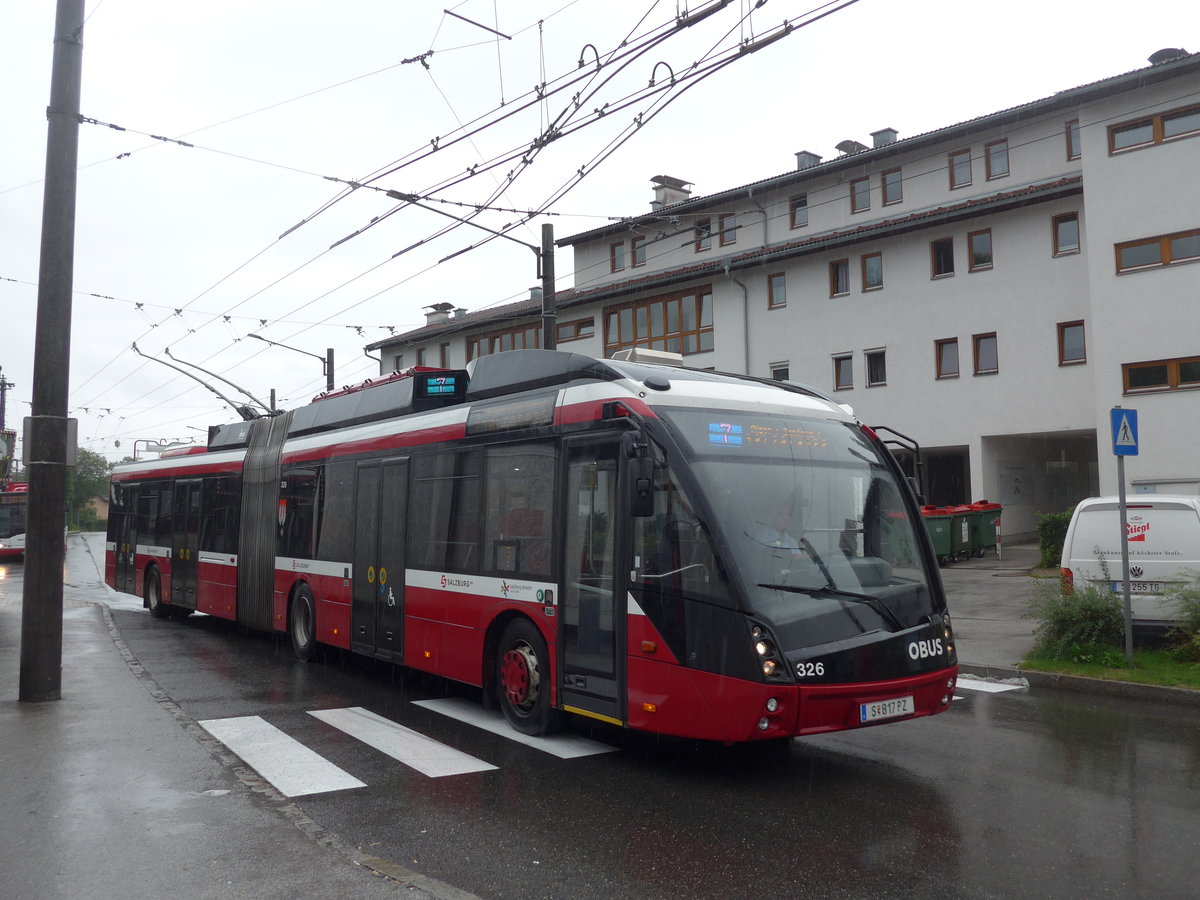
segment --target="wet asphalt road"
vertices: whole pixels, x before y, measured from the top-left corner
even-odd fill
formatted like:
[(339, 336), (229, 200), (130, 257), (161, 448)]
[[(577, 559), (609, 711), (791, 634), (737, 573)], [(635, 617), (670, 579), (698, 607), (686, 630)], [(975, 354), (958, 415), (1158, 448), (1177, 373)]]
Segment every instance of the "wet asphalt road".
[[(368, 787), (300, 798), (301, 808), (346, 843), (484, 897), (663, 897), (812, 896), (835, 897), (1192, 896), (1200, 871), (1193, 844), (1200, 829), (1200, 713), (1194, 708), (1037, 691), (996, 695), (962, 691), (951, 711), (936, 718), (793, 742), (788, 748), (729, 748), (629, 735), (580, 722), (574, 730), (618, 747), (615, 753), (573, 760), (558, 759), (414, 705), (412, 701), (471, 692), (372, 662), (329, 652), (318, 664), (298, 664), (283, 641), (249, 633), (208, 617), (160, 623), (139, 612), (115, 612), (114, 617), (132, 651), (159, 685), (195, 720), (257, 714), (367, 783)], [(435, 779), (417, 773), (306, 714), (308, 710), (356, 706), (370, 710), (496, 766), (496, 770)]]
[[(295, 798), (295, 804), (342, 844), (484, 898), (974, 897), (1192, 897), (1200, 874), (1194, 836), (1200, 832), (1200, 707), (1057, 692), (1046, 688), (995, 694), (961, 690), (950, 712), (930, 719), (796, 741), (785, 747), (724, 747), (626, 734), (573, 719), (571, 730), (615, 746), (615, 752), (565, 761), (413, 704), (446, 696), (477, 700), (470, 690), (334, 651), (308, 666), (293, 659), (287, 642), (200, 615), (182, 622), (152, 620), (134, 598), (110, 597), (120, 635), (149, 677), (193, 721), (253, 715), (262, 718), (365, 782), (365, 787)], [(430, 779), (309, 715), (309, 711), (360, 706), (497, 767), (492, 770)], [(21, 567), (8, 565), (0, 601), (20, 595)], [(204, 841), (219, 843), (219, 820), (205, 823)]]

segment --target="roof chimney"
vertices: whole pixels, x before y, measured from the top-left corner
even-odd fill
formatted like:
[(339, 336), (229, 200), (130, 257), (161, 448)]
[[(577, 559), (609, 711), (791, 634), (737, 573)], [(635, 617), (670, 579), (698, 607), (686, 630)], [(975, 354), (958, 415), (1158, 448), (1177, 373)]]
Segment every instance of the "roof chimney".
[(468, 310), (466, 308), (458, 307), (453, 310), (453, 314), (452, 318), (457, 319), (465, 317), (468, 314)]
[(820, 164), (822, 157), (809, 151), (800, 151), (795, 154), (797, 162), (797, 169), (803, 169)]
[(892, 128), (887, 128), (871, 133), (874, 148), (877, 148), (889, 145), (896, 141), (898, 133), (896, 129)]
[(529, 300), (540, 302), (543, 297), (543, 288), (540, 286), (534, 286), (530, 288), (530, 293)]
[(444, 302), (430, 305), (424, 308), (427, 318), (426, 326), (441, 324), (449, 321), (451, 312), (455, 308), (453, 303)]
[(691, 193), (689, 188), (693, 184), (670, 176), (658, 175), (652, 178), (651, 182), (654, 186), (654, 199), (651, 203), (651, 209), (656, 211), (661, 208), (687, 199)]
[(1185, 49), (1179, 48), (1163, 48), (1151, 55), (1148, 60), (1151, 64), (1155, 66), (1171, 62), (1189, 55)]

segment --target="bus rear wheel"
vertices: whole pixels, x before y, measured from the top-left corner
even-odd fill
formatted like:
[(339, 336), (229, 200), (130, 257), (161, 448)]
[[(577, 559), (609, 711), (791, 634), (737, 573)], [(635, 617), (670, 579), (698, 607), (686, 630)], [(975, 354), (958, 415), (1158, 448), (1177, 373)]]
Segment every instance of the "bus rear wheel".
[(146, 575), (144, 595), (147, 607), (152, 617), (160, 619), (168, 618), (171, 614), (171, 609), (162, 601), (160, 573), (155, 569), (150, 569)]
[(550, 672), (548, 654), (545, 642), (535, 626), (525, 618), (515, 618), (505, 627), (496, 654), (495, 681), (499, 704), (510, 725), (519, 732), (529, 735), (545, 735), (554, 729), (554, 712), (550, 704)]
[(313, 658), (316, 649), (315, 628), (316, 623), (315, 602), (311, 591), (306, 585), (302, 585), (296, 590), (289, 612), (289, 633), (294, 653), (299, 660), (307, 662)]

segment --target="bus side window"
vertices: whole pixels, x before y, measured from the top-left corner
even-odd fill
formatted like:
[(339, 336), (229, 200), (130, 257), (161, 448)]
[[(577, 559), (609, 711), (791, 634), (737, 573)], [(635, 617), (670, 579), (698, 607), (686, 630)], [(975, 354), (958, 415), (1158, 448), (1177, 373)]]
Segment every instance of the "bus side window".
[(410, 521), (415, 524), (409, 530), (409, 558), (413, 567), (436, 570), (473, 571), (482, 565), (478, 550), (481, 534), (481, 472), (480, 453), (473, 451), (416, 456), (413, 458)]

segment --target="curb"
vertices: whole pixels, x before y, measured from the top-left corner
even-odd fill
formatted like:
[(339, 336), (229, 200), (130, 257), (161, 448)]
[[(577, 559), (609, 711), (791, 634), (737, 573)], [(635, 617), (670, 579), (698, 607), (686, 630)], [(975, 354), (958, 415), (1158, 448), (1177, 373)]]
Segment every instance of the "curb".
[(1043, 687), (1073, 692), (1146, 701), (1181, 704), (1200, 707), (1200, 691), (1184, 688), (1108, 680), (1075, 675), (1028, 670), (1017, 667), (987, 666), (959, 663), (960, 672), (988, 679), (1024, 678), (1030, 686)]

